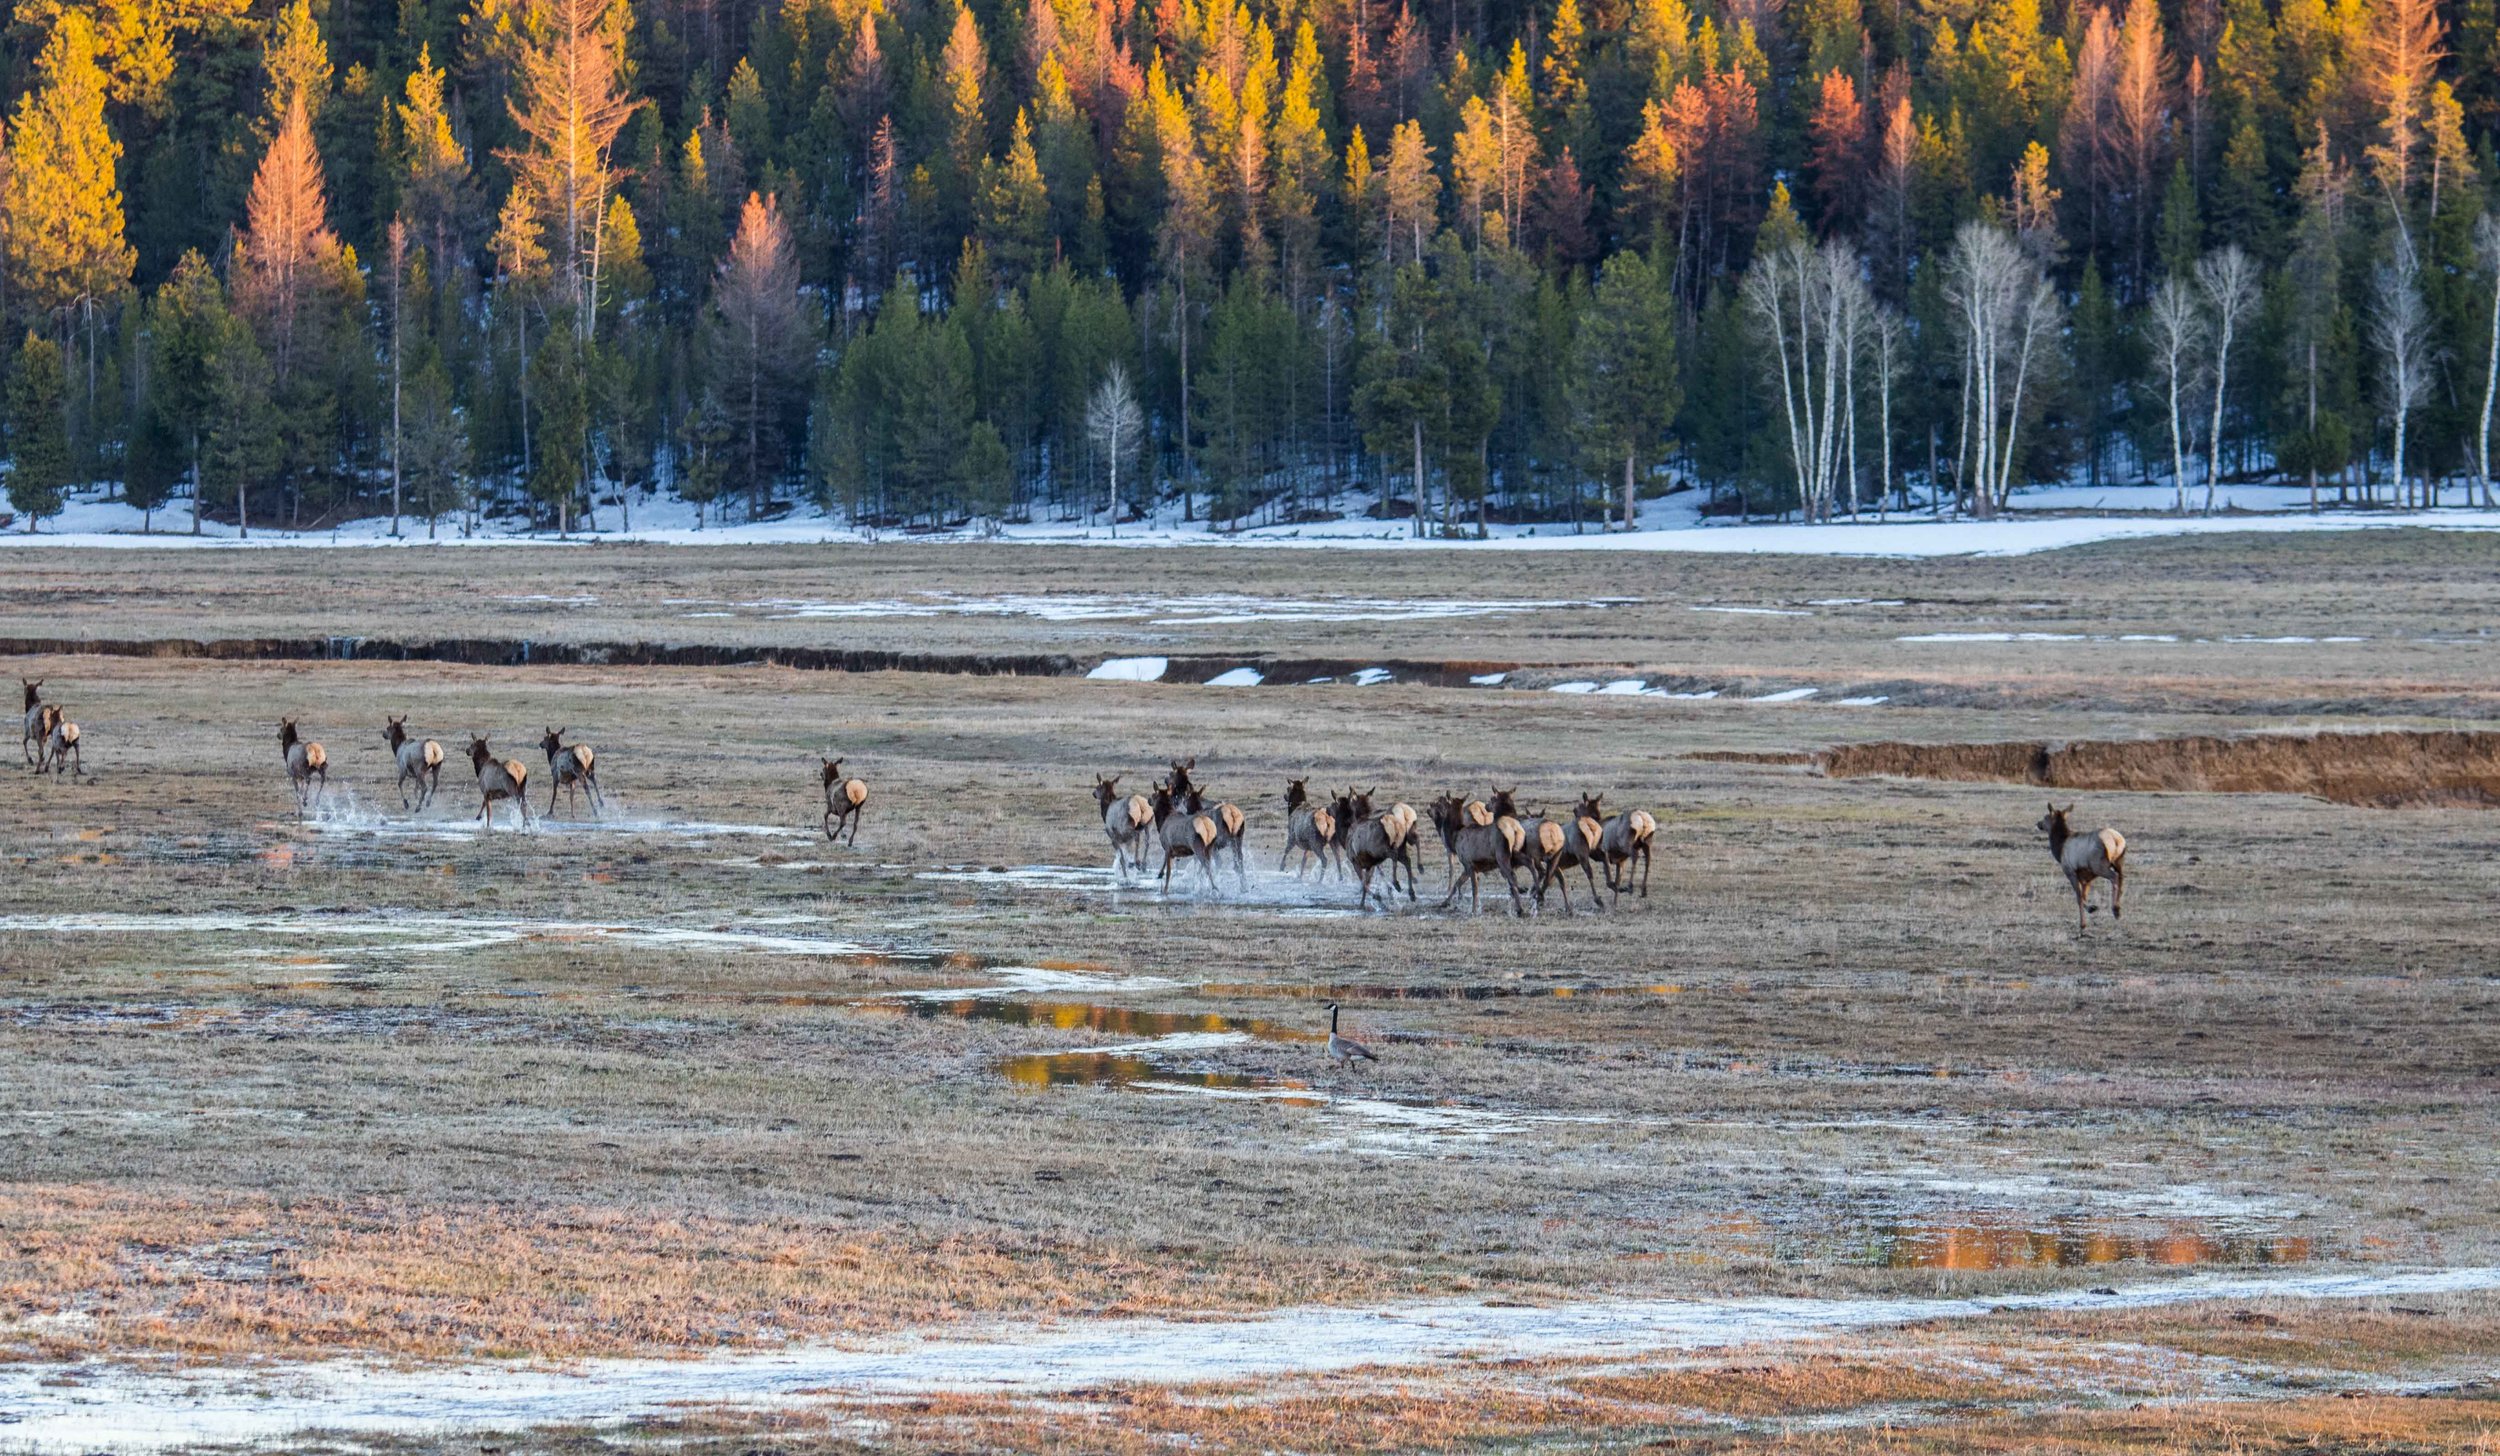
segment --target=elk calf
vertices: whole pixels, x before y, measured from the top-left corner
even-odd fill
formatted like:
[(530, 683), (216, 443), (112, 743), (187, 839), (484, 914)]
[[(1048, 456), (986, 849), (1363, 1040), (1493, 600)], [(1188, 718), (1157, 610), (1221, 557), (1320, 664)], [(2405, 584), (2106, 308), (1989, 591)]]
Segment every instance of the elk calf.
[(825, 804), (822, 827), (829, 841), (840, 842), (843, 827), (847, 824), (851, 843), (855, 848), (857, 831), (869, 790), (863, 779), (842, 775), (842, 760), (825, 758), (820, 754), (821, 780)]
[[(77, 724), (56, 713), (46, 741), (45, 758), (56, 775), (66, 771), (74, 758), (77, 765), (72, 777), (83, 777), (83, 756), (80, 750), (81, 730)], [(39, 762), (38, 773), (45, 765)]]
[(498, 760), (491, 751), (486, 737), (472, 734), (470, 739), (469, 753), (482, 795), (481, 809), (475, 817), (484, 822), (487, 832), (493, 829), (492, 807), (497, 800), (508, 800), (514, 805), (523, 829), (531, 827), (531, 817), (526, 794), (527, 765), (518, 760)]
[(587, 792), (594, 820), (600, 816), (602, 797), (596, 780), (595, 755), (589, 745), (563, 745), (562, 738), (568, 729), (546, 728), (539, 744), (546, 756), (551, 772), (549, 816), (554, 812), (556, 791), (560, 788), (566, 790), (568, 807), (578, 808), (578, 793)]
[[(439, 790), (439, 777), (445, 754), (439, 742), (429, 739), (420, 741), (411, 738), (405, 728), (405, 717), (386, 717), (384, 737), (397, 765), (396, 789), (401, 793), (404, 809), (422, 813)], [(413, 780), (418, 793), (412, 804), (409, 797), (408, 786)]]
[(317, 803), (326, 785), (326, 751), (320, 743), (301, 739), (295, 719), (287, 718), (282, 720), (279, 736), (284, 762), (298, 801), (299, 815)]
[(2061, 810), (2050, 802), (2045, 816), (2034, 827), (2046, 833), (2049, 850), (2077, 897), (2079, 935), (2087, 931), (2088, 889), (2095, 880), (2106, 880), (2110, 883), (2113, 921), (2122, 917), (2124, 872), (2123, 863), (2127, 847), (2125, 837), (2114, 828), (2104, 827), (2089, 836), (2072, 833), (2068, 819), (2076, 805)]
[(1298, 880), (1305, 877), (1315, 858), (1325, 876), (1329, 868), (1331, 851), (1336, 854), (1336, 873), (1341, 880), (1344, 876), (1343, 848), (1339, 838), (1339, 819), (1329, 809), (1309, 799), (1306, 778), (1289, 781), (1285, 795), (1288, 823), (1287, 843), (1279, 864), (1280, 874), (1290, 858), (1299, 850), (1304, 858), (1296, 868)]
[(1103, 777), (1098, 775), (1092, 794), (1102, 815), (1105, 833), (1115, 851), (1115, 874), (1125, 875), (1132, 866), (1140, 873), (1146, 872), (1143, 850), (1146, 837), (1155, 824), (1153, 807), (1145, 796), (1133, 794), (1121, 797), (1116, 790), (1119, 776)]

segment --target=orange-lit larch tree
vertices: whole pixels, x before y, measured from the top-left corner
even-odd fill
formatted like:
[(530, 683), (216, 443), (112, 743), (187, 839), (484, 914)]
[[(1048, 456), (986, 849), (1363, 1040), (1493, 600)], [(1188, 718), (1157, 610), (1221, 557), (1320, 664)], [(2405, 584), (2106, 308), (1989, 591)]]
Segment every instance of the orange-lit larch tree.
[(612, 154), (617, 137), (644, 101), (629, 91), (625, 57), (632, 15), (624, 0), (533, 0), (531, 32), (539, 39), (521, 52), (510, 113), (527, 143), (502, 155), (513, 172), (513, 194), (535, 217), (548, 258), (557, 302), (569, 311), (571, 327), (587, 340), (595, 331), (604, 252), (603, 225), (617, 177)]

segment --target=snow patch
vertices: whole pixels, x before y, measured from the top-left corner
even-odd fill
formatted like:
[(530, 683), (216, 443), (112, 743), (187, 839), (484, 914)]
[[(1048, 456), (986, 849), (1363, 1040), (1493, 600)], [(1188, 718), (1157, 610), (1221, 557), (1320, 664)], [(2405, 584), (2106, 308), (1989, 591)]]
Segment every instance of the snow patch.
[(1207, 687), (1250, 687), (1260, 685), (1264, 680), (1263, 672), (1246, 666), (1229, 670), (1208, 680)]
[(1355, 672), (1350, 679), (1357, 686), (1370, 686), (1383, 684), (1393, 680), (1393, 675), (1388, 669), (1377, 667), (1366, 667)]
[(1781, 703), (1801, 701), (1816, 696), (1821, 689), (1810, 687), (1804, 687), (1784, 690), (1763, 695), (1748, 697), (1745, 701), (1757, 703)]
[(1095, 680), (1137, 682), (1158, 682), (1169, 668), (1168, 658), (1156, 656), (1152, 657), (1118, 658), (1107, 660), (1090, 671), (1086, 677)]
[(1577, 680), (1552, 685), (1548, 690), (1557, 693), (1577, 695), (1593, 694), (1599, 691), (1600, 685), (1594, 681)]
[(1492, 673), (1472, 676), (1468, 679), (1471, 685), (1484, 687), (1499, 686), (1507, 680), (1508, 672), (1496, 672)]

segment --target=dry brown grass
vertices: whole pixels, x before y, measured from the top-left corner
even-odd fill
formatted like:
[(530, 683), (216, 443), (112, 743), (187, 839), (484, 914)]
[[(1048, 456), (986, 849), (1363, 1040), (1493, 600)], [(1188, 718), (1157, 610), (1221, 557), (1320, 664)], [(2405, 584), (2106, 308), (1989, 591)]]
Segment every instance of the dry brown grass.
[(1385, 1284), (1371, 1269), (1279, 1247), (1153, 1251), (1111, 1241), (1057, 1240), (996, 1234), (915, 1239), (907, 1230), (651, 1215), (604, 1207), (436, 1207), (417, 1209), (378, 1200), (278, 1202), (241, 1194), (182, 1198), (105, 1187), (15, 1185), (0, 1193), (0, 1296), (23, 1323), (6, 1354), (26, 1360), (164, 1351), (195, 1357), (362, 1354), (424, 1359), (567, 1357), (751, 1347), (801, 1338), (864, 1334), (985, 1316), (1110, 1316), (1254, 1310), (1279, 1304), (1371, 1300), (1418, 1292)]

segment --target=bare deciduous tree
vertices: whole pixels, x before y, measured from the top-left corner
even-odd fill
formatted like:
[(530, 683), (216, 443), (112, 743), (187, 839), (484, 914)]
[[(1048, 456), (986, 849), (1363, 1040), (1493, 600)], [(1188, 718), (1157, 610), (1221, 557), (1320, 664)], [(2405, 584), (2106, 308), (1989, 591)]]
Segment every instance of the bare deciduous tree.
[(2000, 226), (1974, 221), (1962, 225), (1946, 267), (1944, 290), (1964, 351), (1965, 481), (1970, 483), (1976, 513), (1989, 518), (2005, 503), (2013, 480), (2024, 410), (2033, 405), (2029, 389), (2058, 327), (2056, 296), (2035, 259)]
[(1776, 372), (1791, 460), (1796, 472), (1802, 514), (1810, 521), (1828, 516), (1843, 469), (1854, 464), (1853, 401), (1854, 359), (1873, 307), (1857, 255), (1834, 239), (1818, 247), (1794, 239), (1756, 262), (1744, 284), (1745, 300), (1773, 349), (1769, 362)]
[(2146, 343), (2165, 381), (2168, 425), (2172, 449), (2176, 511), (2184, 516), (2187, 508), (2185, 469), (2186, 445), (2182, 411), (2184, 386), (2193, 375), (2202, 342), (2203, 320), (2191, 291), (2176, 278), (2166, 278), (2154, 291), (2146, 309)]
[(2500, 394), (2500, 220), (2486, 212), (2477, 218), (2474, 235), (2475, 250), (2487, 285), (2491, 288), (2491, 325), (2487, 351), (2485, 388), (2480, 412), (2477, 447), (2477, 463), (2481, 502), (2487, 510), (2494, 505), (2490, 452), (2491, 428), (2496, 394)]
[(2220, 470), (2220, 437), (2228, 389), (2230, 356), (2235, 337), (2259, 301), (2257, 267), (2237, 245), (2229, 245), (2208, 255), (2197, 264), (2197, 285), (2211, 314), (2213, 393), (2211, 427), (2209, 431), (2204, 511), (2212, 513)]
[(1111, 534), (1116, 538), (1119, 507), (1119, 478), (1122, 464), (1133, 453), (1144, 432), (1143, 415), (1123, 364), (1112, 363), (1090, 397), (1086, 412), (1086, 430), (1095, 449), (1105, 461), (1109, 480), (1108, 504)]
[(2404, 497), (2409, 420), (2429, 390), (2434, 360), (2431, 334), (2432, 322), (2418, 283), (2419, 263), (2400, 235), (2394, 259), (2379, 270), (2374, 287), (2374, 309), (2369, 329), (2372, 344), (2380, 358), (2385, 404), (2393, 419), (2392, 479), (2400, 503)]

